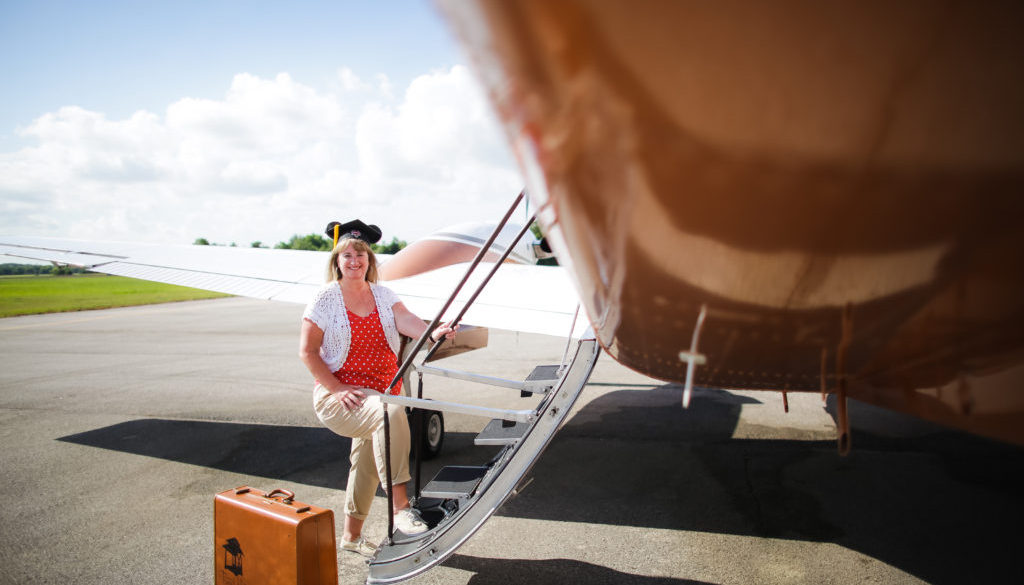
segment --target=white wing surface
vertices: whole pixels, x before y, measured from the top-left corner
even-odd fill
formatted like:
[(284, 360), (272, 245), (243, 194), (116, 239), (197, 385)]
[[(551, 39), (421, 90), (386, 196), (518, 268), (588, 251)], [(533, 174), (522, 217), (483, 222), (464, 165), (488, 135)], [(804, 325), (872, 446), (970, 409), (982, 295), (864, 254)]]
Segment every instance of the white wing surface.
[[(510, 264), (503, 264), (466, 314), (462, 322), (486, 327), (566, 337), (573, 326), (573, 337), (579, 337), (589, 324), (583, 313), (575, 320), (578, 297), (567, 272), (562, 267)], [(449, 266), (411, 277), (384, 283), (396, 292), (411, 311), (424, 318), (431, 318), (439, 311), (459, 280), (464, 276), (469, 264), (463, 263)], [(461, 310), (493, 265), (484, 262), (478, 267), (446, 314), (446, 318), (453, 318)]]
[[(79, 266), (97, 272), (185, 286), (247, 297), (305, 304), (323, 284), (328, 253), (293, 250), (87, 241), (55, 238), (11, 236), (0, 238), (0, 255)], [(578, 301), (573, 285), (563, 268), (545, 266), (504, 264), (462, 320), (466, 324), (542, 334), (565, 336), (572, 325)], [(457, 264), (414, 276), (384, 283), (395, 291), (410, 310), (426, 320), (434, 317), (467, 269), (468, 264)], [(478, 268), (446, 315), (454, 318), (493, 264), (485, 263)], [(577, 336), (586, 328), (586, 320), (581, 316), (574, 328)], [(389, 256), (377, 255), (382, 264)]]
[(305, 303), (323, 282), (327, 253), (322, 252), (205, 246), (86, 241), (38, 237), (0, 237), (0, 254), (78, 266), (97, 272), (160, 282), (255, 298)]

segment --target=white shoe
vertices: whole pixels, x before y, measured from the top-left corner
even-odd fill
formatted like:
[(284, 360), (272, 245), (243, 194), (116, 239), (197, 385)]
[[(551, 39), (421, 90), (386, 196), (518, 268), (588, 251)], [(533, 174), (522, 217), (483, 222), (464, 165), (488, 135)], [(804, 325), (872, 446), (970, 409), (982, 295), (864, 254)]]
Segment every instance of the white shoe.
[(341, 548), (347, 551), (354, 552), (363, 556), (372, 557), (376, 554), (378, 547), (365, 540), (362, 536), (361, 536), (354, 541), (347, 541), (342, 539), (341, 544)]
[(398, 511), (394, 516), (394, 523), (395, 529), (407, 535), (416, 535), (427, 531), (428, 527), (416, 510), (409, 508)]

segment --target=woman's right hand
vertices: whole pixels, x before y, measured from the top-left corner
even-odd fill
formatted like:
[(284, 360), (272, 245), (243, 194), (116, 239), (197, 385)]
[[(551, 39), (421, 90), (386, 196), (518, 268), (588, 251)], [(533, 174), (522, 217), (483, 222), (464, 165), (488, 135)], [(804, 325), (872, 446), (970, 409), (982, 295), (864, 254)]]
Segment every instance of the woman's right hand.
[(343, 407), (347, 410), (352, 410), (361, 406), (366, 397), (365, 393), (357, 387), (352, 385), (344, 385), (338, 389), (332, 389), (331, 392)]

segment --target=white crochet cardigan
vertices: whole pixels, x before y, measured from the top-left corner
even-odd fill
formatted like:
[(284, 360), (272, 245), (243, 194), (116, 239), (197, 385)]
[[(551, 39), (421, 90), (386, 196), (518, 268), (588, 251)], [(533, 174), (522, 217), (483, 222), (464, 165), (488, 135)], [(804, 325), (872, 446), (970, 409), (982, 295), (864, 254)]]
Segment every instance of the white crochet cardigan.
[[(335, 372), (345, 363), (351, 342), (351, 331), (343, 296), (338, 282), (332, 281), (321, 288), (307, 306), (302, 316), (318, 326), (324, 333), (319, 355), (331, 371)], [(400, 340), (392, 308), (400, 300), (394, 292), (384, 286), (371, 284), (371, 290), (374, 296), (378, 314), (388, 344), (397, 357), (400, 347)]]

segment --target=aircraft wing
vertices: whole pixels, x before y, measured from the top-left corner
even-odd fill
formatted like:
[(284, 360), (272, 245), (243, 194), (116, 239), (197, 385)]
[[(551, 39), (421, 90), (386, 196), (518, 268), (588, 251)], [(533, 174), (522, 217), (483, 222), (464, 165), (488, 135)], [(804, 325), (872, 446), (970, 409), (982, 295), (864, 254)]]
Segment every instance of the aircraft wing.
[(0, 254), (22, 258), (79, 266), (97, 272), (196, 288), (247, 297), (301, 303), (307, 302), (323, 281), (324, 268), (328, 255), (324, 252), (207, 246), (154, 244), (119, 242), (102, 242), (40, 237), (1, 237)]
[[(328, 253), (297, 250), (88, 241), (56, 238), (14, 236), (0, 238), (0, 255), (79, 266), (97, 272), (172, 284), (254, 298), (305, 304), (323, 284)], [(547, 266), (506, 264), (496, 273), (492, 282), (468, 311), (462, 322), (478, 326), (561, 336), (567, 335), (574, 320), (578, 297), (564, 268)], [(411, 276), (382, 283), (396, 292), (410, 310), (425, 319), (433, 318), (464, 274), (469, 263), (459, 263)], [(493, 264), (483, 263), (477, 270), (448, 312), (449, 319), (462, 307)], [(586, 326), (586, 318), (579, 318), (574, 331), (578, 335)], [(377, 255), (383, 266), (390, 258), (386, 255)]]

